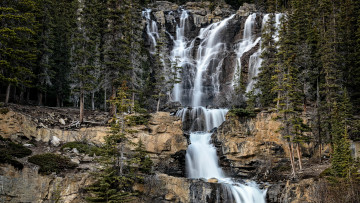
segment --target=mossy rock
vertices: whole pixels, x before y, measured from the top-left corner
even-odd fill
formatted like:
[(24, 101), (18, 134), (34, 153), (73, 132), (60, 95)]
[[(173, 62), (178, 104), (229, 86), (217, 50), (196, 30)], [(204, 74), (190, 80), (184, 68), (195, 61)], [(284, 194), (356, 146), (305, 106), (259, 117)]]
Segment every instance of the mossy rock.
[(49, 153), (45, 154), (34, 155), (28, 159), (29, 161), (30, 162), (39, 166), (40, 166), (39, 173), (45, 174), (49, 174), (53, 172), (59, 173), (67, 169), (73, 169), (77, 167), (77, 164), (72, 162), (69, 158), (60, 155)]
[(61, 150), (64, 150), (66, 148), (72, 149), (76, 148), (80, 153), (89, 154), (87, 155), (93, 156), (95, 154), (96, 156), (100, 156), (101, 154), (101, 149), (98, 147), (89, 145), (89, 144), (82, 142), (67, 142), (69, 143), (65, 143), (61, 148)]

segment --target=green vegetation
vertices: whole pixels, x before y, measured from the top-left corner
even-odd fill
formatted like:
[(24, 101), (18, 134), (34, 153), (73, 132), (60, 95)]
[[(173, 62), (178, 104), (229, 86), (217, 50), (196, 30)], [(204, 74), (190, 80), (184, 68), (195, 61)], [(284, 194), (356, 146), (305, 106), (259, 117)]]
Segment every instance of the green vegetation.
[(91, 194), (87, 199), (90, 202), (127, 202), (133, 200), (133, 197), (137, 195), (132, 189), (134, 182), (143, 182), (143, 175), (151, 172), (152, 162), (145, 151), (141, 139), (139, 142), (134, 153), (126, 153), (124, 148), (126, 143), (131, 145), (126, 136), (127, 133), (131, 133), (125, 124), (125, 112), (132, 108), (131, 102), (128, 98), (129, 90), (124, 82), (118, 90), (117, 97), (110, 101), (116, 106), (119, 119), (114, 118), (109, 134), (105, 139), (105, 144), (102, 149), (103, 156), (99, 159), (101, 167), (96, 175), (98, 178), (96, 182), (87, 189)]
[(253, 117), (256, 117), (256, 113), (252, 110), (245, 109), (241, 108), (233, 108), (235, 109), (231, 109), (229, 112), (231, 116), (232, 115), (242, 118), (240, 117), (251, 117), (249, 118)]
[(12, 142), (8, 139), (5, 139), (0, 136), (0, 163), (6, 163), (11, 165), (20, 170), (23, 168), (23, 164), (14, 159), (17, 158), (22, 158), (28, 156), (32, 154), (32, 151), (29, 149), (20, 144), (15, 144), (17, 143)]
[(150, 114), (143, 114), (139, 115), (129, 115), (125, 117), (126, 123), (126, 124), (130, 126), (143, 125), (147, 125), (151, 116)]
[(5, 115), (6, 114), (10, 111), (8, 108), (0, 108), (0, 113)]
[(59, 173), (67, 169), (73, 169), (77, 167), (76, 163), (71, 162), (69, 158), (60, 155), (49, 153), (45, 153), (47, 154), (40, 154), (29, 157), (28, 161), (39, 166), (40, 166), (39, 172), (43, 174), (49, 174), (53, 172)]
[(101, 149), (98, 147), (87, 144), (89, 143), (79, 142), (67, 142), (69, 143), (65, 143), (61, 148), (61, 150), (63, 150), (67, 148), (72, 149), (76, 148), (80, 153), (89, 154), (87, 155), (94, 156), (92, 155), (100, 156), (101, 154)]

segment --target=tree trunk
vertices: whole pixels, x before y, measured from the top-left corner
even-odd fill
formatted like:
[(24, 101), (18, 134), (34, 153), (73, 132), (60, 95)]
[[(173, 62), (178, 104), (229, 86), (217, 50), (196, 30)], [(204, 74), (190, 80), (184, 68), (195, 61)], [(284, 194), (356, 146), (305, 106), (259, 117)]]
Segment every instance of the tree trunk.
[(38, 91), (38, 106), (42, 106), (43, 104), (43, 95), (41, 91)]
[(298, 159), (299, 164), (299, 168), (301, 172), (303, 170), (302, 165), (301, 152), (300, 143), (297, 143), (297, 148), (296, 146)]
[(135, 113), (135, 94), (133, 91), (132, 96), (132, 100), (131, 109), (131, 113)]
[(80, 113), (79, 117), (80, 123), (83, 123), (84, 117), (84, 94), (82, 90), (80, 92)]
[(56, 96), (56, 106), (59, 107), (61, 106), (60, 96), (58, 93)]
[(294, 158), (293, 149), (293, 144), (290, 140), (289, 142), (290, 156), (291, 165), (292, 169), (292, 174), (295, 178), (296, 174), (296, 171)]
[(107, 92), (105, 87), (104, 89), (104, 111), (108, 110), (107, 109)]
[(25, 102), (24, 97), (25, 91), (24, 93), (24, 88), (21, 88), (20, 94), (19, 101), (20, 104), (24, 104), (24, 100)]
[(9, 102), (10, 92), (11, 88), (11, 84), (8, 84), (6, 91), (5, 105), (7, 105)]
[[(115, 116), (116, 110), (116, 105), (113, 103), (111, 103), (110, 106), (110, 113), (109, 111), (110, 116), (113, 116), (111, 117)], [(116, 90), (115, 86), (112, 86), (112, 93), (110, 99), (113, 100), (115, 99), (116, 95)]]
[(160, 111), (159, 110), (161, 97), (161, 93), (159, 93), (158, 97), (157, 108), (156, 112)]
[(44, 104), (46, 107), (47, 103), (47, 92), (45, 92), (44, 95)]
[(30, 88), (28, 88), (26, 94), (26, 103), (29, 104), (30, 102)]
[(91, 97), (92, 110), (94, 111), (95, 110), (95, 106), (94, 95), (96, 93), (92, 92)]
[(119, 173), (120, 171), (120, 176), (124, 175), (123, 174), (123, 167), (124, 163), (123, 165), (124, 155), (123, 151), (124, 145), (123, 143), (119, 144), (121, 145), (120, 148), (120, 169)]
[(18, 100), (16, 95), (17, 93), (17, 89), (15, 85), (13, 88), (13, 93), (12, 91), (13, 97), (12, 95), (13, 103), (18, 103)]

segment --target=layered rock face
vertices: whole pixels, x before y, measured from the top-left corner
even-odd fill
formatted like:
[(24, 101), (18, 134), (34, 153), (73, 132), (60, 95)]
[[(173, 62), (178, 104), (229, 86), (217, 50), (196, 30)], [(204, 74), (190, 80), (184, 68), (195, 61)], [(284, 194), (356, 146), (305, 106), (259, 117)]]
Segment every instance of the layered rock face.
[[(74, 157), (69, 157), (75, 161), (80, 162), (79, 167), (72, 171), (62, 174), (42, 175), (38, 174), (38, 167), (28, 163), (26, 157), (20, 160), (25, 166), (22, 171), (18, 171), (11, 166), (4, 164), (0, 165), (0, 183), (3, 189), (0, 192), (1, 196), (5, 202), (48, 202), (57, 195), (61, 195), (63, 202), (84, 202), (83, 196), (81, 192), (86, 186), (92, 183), (91, 172), (96, 170), (96, 164), (93, 160), (86, 156), (88, 160), (78, 154)], [(154, 164), (153, 169), (159, 173), (165, 173), (170, 175), (183, 177), (185, 172), (185, 155), (188, 143), (182, 131), (182, 124), (179, 118), (171, 116), (166, 112), (153, 113), (148, 125), (138, 125), (131, 128), (132, 134), (128, 134), (128, 137), (131, 142), (136, 143), (141, 139)], [(10, 110), (7, 114), (0, 114), (0, 131), (3, 137), (22, 142), (26, 140), (36, 140), (44, 145), (41, 149), (36, 150), (35, 154), (52, 152), (59, 153), (59, 147), (54, 146), (54, 136), (58, 141), (57, 145), (71, 141), (86, 141), (101, 144), (108, 133), (109, 128), (104, 126), (93, 127), (70, 130), (65, 130), (57, 128), (50, 128), (35, 122), (31, 117)], [(125, 150), (132, 150), (136, 147), (132, 145), (128, 145)]]
[(38, 169), (36, 168), (25, 167), (23, 170), (19, 171), (9, 165), (0, 165), (0, 182), (1, 186), (0, 193), (0, 202), (54, 202), (60, 198), (62, 202), (69, 203), (74, 203), (85, 202), (82, 192), (85, 187), (94, 182), (89, 172), (83, 172), (69, 173), (65, 176), (53, 175), (42, 175), (38, 174)]
[(266, 171), (278, 164), (285, 158), (287, 158), (288, 150), (287, 144), (280, 134), (277, 132), (280, 126), (280, 122), (272, 120), (276, 115), (275, 113), (261, 112), (254, 118), (238, 118), (235, 116), (227, 116), (227, 120), (219, 128), (213, 136), (213, 140), (219, 151), (222, 166), (231, 174), (243, 178), (252, 178), (255, 176), (259, 176), (266, 175)]

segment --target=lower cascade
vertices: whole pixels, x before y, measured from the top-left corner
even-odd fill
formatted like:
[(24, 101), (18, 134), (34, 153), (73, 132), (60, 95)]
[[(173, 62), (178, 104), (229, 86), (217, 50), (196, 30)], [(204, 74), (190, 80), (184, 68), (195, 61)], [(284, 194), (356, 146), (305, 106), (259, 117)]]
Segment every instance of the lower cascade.
[[(186, 155), (186, 163), (187, 177), (191, 179), (204, 179), (208, 180), (211, 179), (220, 184), (232, 193), (232, 197), (227, 201), (231, 202), (242, 203), (264, 203), (265, 201), (266, 190), (261, 190), (255, 182), (239, 183), (226, 176), (219, 165), (216, 149), (211, 143), (211, 139), (212, 133), (208, 132), (212, 128), (218, 128), (225, 120), (225, 115), (228, 111), (224, 109), (207, 109), (204, 107), (198, 107), (191, 109), (186, 108), (178, 112), (178, 114), (186, 122), (184, 118), (188, 112), (192, 117), (189, 121), (194, 123), (191, 125), (204, 126), (196, 131), (190, 130), (190, 141), (191, 143), (188, 147)], [(205, 124), (199, 124), (200, 120)]]

